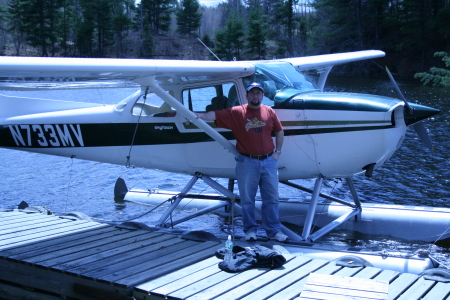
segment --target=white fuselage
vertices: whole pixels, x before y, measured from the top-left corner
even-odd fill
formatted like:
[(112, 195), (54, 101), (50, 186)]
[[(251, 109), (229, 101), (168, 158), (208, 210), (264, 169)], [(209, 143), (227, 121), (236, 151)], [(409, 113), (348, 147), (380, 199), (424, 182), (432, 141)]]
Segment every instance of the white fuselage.
[[(158, 117), (147, 115), (133, 115), (132, 111), (140, 93), (136, 93), (120, 110), (114, 105), (71, 109), (60, 111), (31, 114), (8, 118), (2, 121), (4, 135), (11, 134), (11, 143), (8, 147), (23, 150), (123, 165), (128, 164), (138, 167), (157, 169), (180, 173), (194, 174), (198, 172), (214, 177), (235, 178), (235, 162), (233, 154), (214, 141), (209, 140), (200, 129), (193, 125), (181, 114), (170, 117)], [(364, 171), (363, 167), (374, 162), (378, 169), (391, 157), (400, 144), (405, 134), (406, 126), (403, 117), (403, 104), (398, 101), (386, 111), (353, 111), (318, 109), (275, 109), (286, 133), (282, 154), (279, 161), (279, 176), (281, 180), (316, 177), (320, 175), (326, 177), (348, 177)], [(26, 103), (36, 99), (29, 99), (9, 97), (9, 101)], [(216, 127), (217, 132), (225, 133), (230, 131)], [(145, 141), (139, 141), (147, 134), (149, 139)], [(396, 125), (392, 125), (393, 114)], [(231, 144), (236, 142), (230, 138)]]

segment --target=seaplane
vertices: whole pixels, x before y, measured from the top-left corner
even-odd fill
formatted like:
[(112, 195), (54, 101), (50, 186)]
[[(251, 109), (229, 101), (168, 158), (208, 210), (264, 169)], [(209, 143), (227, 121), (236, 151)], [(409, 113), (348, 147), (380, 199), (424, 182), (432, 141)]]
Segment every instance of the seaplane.
[[(235, 193), (235, 141), (232, 132), (197, 118), (195, 113), (222, 109), (246, 103), (245, 86), (256, 81), (264, 87), (265, 95), (263, 103), (274, 108), (284, 128), (285, 140), (279, 162), (279, 179), (281, 183), (311, 194), (305, 201), (280, 199), (280, 220), (303, 226), (301, 234), (286, 227), (282, 228), (293, 242), (314, 242), (335, 229), (346, 229), (372, 234), (382, 234), (410, 240), (433, 241), (450, 237), (450, 233), (443, 234), (450, 223), (450, 210), (364, 203), (359, 200), (352, 178), (359, 175), (372, 176), (374, 170), (381, 168), (402, 144), (408, 126), (412, 125), (429, 149), (432, 145), (422, 121), (438, 113), (438, 109), (407, 102), (389, 72), (393, 86), (399, 91), (399, 99), (376, 95), (323, 91), (328, 75), (334, 66), (382, 57), (386, 54), (378, 49), (352, 52), (262, 61), (207, 61), (131, 59), (104, 59), (39, 57), (0, 57), (0, 90), (29, 91), (51, 89), (73, 90), (82, 89), (136, 87), (136, 92), (114, 105), (26, 97), (0, 94), (0, 147), (120, 165), (161, 170), (191, 175), (191, 179), (179, 193), (153, 190), (129, 190), (124, 181), (117, 180), (114, 194), (130, 201), (172, 201), (154, 227), (161, 228), (175, 225), (204, 213), (214, 212), (239, 214), (239, 195)], [(351, 194), (351, 200), (340, 199), (320, 193), (324, 179), (343, 178)], [(170, 216), (183, 200), (199, 207), (199, 211), (174, 221)], [(188, 194), (199, 179), (218, 192), (213, 195)], [(309, 189), (292, 182), (294, 180), (315, 178), (314, 189)], [(228, 186), (219, 183), (214, 178), (228, 178)], [(313, 81), (306, 71), (316, 71), (317, 75)]]

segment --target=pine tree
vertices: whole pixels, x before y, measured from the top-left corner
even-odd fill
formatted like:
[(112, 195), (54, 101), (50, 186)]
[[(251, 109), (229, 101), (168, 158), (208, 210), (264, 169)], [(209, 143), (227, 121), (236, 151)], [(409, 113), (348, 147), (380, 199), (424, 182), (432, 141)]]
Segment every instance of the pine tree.
[(234, 60), (232, 59), (241, 60), (241, 52), (244, 46), (244, 25), (243, 21), (237, 13), (233, 13), (228, 19), (225, 28), (219, 29), (216, 33), (216, 46), (215, 51), (218, 56), (224, 59), (229, 60)]
[(199, 11), (199, 4), (198, 0), (182, 0), (181, 4), (181, 8), (179, 8), (176, 14), (177, 18), (177, 27), (178, 25), (177, 32), (186, 35), (192, 35), (194, 31), (200, 27), (202, 15)]
[(264, 58), (265, 54), (265, 47), (266, 49), (265, 39), (266, 33), (264, 29), (265, 19), (259, 6), (257, 6), (251, 10), (250, 15), (248, 22), (247, 48), (247, 52), (251, 58), (256, 59), (260, 59)]
[(214, 48), (214, 43), (210, 36), (206, 34), (202, 37), (202, 41), (206, 46), (210, 48)]
[(107, 53), (107, 47), (111, 45), (113, 40), (113, 28), (112, 1), (108, 0), (97, 0), (96, 13), (97, 48), (97, 52), (96, 56), (101, 57), (105, 57)]
[(62, 6), (59, 20), (58, 31), (57, 39), (59, 44), (62, 49), (62, 54), (65, 56), (69, 56), (74, 54), (73, 42), (75, 38), (76, 20), (77, 19), (75, 1), (73, 0), (62, 0)]
[(41, 56), (49, 56), (49, 50), (51, 51), (51, 55), (54, 55), (57, 39), (58, 29), (57, 27), (61, 12), (62, 2), (61, 0), (22, 0), (18, 2), (21, 14), (20, 31), (26, 34), (26, 38), (30, 45), (39, 48)]
[(424, 85), (431, 84), (434, 86), (450, 87), (450, 56), (445, 52), (437, 52), (433, 55), (436, 57), (440, 57), (445, 64), (445, 68), (434, 67), (430, 68), (429, 74), (425, 72), (420, 73), (416, 73), (414, 77), (416, 78), (420, 78)]
[(7, 4), (8, 6), (6, 15), (6, 19), (8, 22), (7, 26), (7, 30), (9, 34), (14, 45), (16, 51), (16, 55), (19, 56), (20, 54), (20, 49), (25, 40), (26, 36), (24, 30), (24, 26), (22, 16), (23, 15), (22, 8), (21, 0), (9, 0)]
[(138, 10), (140, 13), (139, 19), (140, 17), (144, 20), (138, 20), (144, 24), (148, 24), (149, 27), (154, 34), (158, 35), (163, 33), (169, 31), (171, 21), (170, 16), (174, 9), (174, 0), (141, 0), (141, 3), (139, 5)]
[(133, 1), (127, 0), (116, 0), (113, 5), (112, 9), (113, 13), (112, 18), (112, 29), (114, 33), (115, 38), (116, 54), (117, 57), (125, 57), (126, 55), (124, 52), (124, 44), (123, 42), (127, 35), (128, 30), (130, 29), (132, 24), (130, 16), (135, 7)]
[(86, 57), (90, 57), (93, 55), (94, 49), (95, 20), (94, 5), (93, 1), (87, 0), (79, 0), (81, 18), (76, 30), (76, 46), (79, 52), (79, 55)]
[(144, 16), (146, 16), (145, 12), (144, 7), (140, 2), (137, 7), (135, 19), (133, 21), (133, 25), (134, 29), (138, 32), (139, 38), (139, 43), (138, 47), (139, 47), (138, 57), (146, 58), (150, 58), (152, 55), (154, 43), (153, 42), (152, 32), (149, 20)]
[(232, 60), (232, 56), (231, 53), (232, 49), (231, 46), (227, 32), (224, 27), (215, 32), (215, 35), (216, 39), (214, 53), (222, 60)]
[(77, 47), (82, 56), (95, 57), (103, 57), (107, 56), (108, 48), (113, 42), (113, 25), (112, 2), (109, 0), (99, 0), (95, 1), (87, 0), (80, 0), (79, 2), (81, 10), (81, 21), (78, 26), (77, 35)]

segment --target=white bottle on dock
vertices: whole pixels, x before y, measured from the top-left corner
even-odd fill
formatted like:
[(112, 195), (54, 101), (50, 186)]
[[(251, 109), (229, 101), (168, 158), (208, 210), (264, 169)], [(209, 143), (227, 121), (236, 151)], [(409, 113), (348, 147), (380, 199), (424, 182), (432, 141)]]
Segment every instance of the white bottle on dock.
[(226, 261), (226, 262), (231, 260), (232, 256), (233, 243), (231, 239), (231, 235), (228, 235), (228, 238), (226, 242), (225, 243), (225, 252), (224, 261)]

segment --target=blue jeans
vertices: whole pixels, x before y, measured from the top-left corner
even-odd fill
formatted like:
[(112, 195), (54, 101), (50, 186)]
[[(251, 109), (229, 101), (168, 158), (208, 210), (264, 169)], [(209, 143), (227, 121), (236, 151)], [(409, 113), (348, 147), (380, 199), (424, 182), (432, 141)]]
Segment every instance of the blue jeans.
[(278, 164), (276, 159), (271, 156), (263, 160), (259, 160), (240, 155), (236, 159), (236, 173), (241, 202), (243, 223), (245, 233), (252, 232), (256, 233), (258, 227), (255, 216), (255, 198), (259, 187), (262, 200), (262, 207), (261, 212), (262, 224), (268, 237), (274, 237), (280, 231), (281, 225), (278, 218)]

